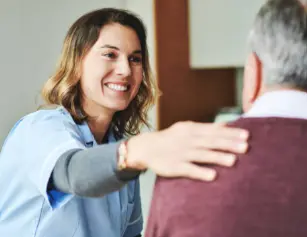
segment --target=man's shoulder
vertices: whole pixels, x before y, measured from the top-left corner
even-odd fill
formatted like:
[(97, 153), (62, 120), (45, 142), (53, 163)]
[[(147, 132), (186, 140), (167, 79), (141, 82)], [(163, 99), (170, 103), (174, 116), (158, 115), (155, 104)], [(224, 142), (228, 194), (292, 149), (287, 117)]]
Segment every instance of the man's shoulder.
[(305, 119), (298, 118), (274, 117), (245, 117), (243, 116), (232, 122), (227, 123), (227, 126), (234, 127), (246, 128), (255, 127), (261, 127), (266, 124), (266, 125), (271, 126), (279, 126), (294, 125), (307, 126), (307, 120)]

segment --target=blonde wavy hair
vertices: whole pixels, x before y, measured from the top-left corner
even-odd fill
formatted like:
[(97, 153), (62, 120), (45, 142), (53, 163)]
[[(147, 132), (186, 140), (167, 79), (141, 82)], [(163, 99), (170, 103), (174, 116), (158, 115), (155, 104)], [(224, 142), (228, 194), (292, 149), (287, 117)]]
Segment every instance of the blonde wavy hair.
[(149, 62), (148, 50), (146, 41), (147, 36), (145, 27), (141, 20), (135, 15), (128, 11), (111, 8), (104, 8), (87, 13), (80, 17), (70, 28), (65, 38), (61, 56), (54, 75), (49, 78), (42, 89), (42, 96), (46, 103), (45, 106), (56, 105), (60, 105), (64, 107), (69, 111), (76, 123), (80, 124), (89, 118), (82, 107), (81, 99), (82, 93), (80, 84), (81, 72), (81, 66), (83, 59), (98, 39), (101, 28), (108, 24), (117, 23), (132, 28), (136, 33), (139, 39), (142, 53), (143, 79), (138, 92), (135, 98), (131, 102), (127, 109), (115, 113), (112, 122), (112, 129), (116, 138), (121, 138), (124, 136), (135, 135), (139, 133), (143, 125), (149, 126), (147, 114), (149, 109), (156, 101), (158, 89), (157, 85), (153, 79)]

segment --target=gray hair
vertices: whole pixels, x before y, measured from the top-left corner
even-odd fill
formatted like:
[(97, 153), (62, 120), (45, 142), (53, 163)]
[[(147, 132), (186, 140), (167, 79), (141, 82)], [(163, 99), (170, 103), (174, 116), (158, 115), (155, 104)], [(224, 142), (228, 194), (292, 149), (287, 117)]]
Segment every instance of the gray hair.
[(251, 31), (249, 41), (252, 51), (258, 56), (263, 66), (263, 77), (265, 85), (280, 85), (293, 87), (303, 89), (307, 89), (307, 14), (305, 6), (307, 6), (307, 0), (268, 0), (261, 8), (258, 13)]

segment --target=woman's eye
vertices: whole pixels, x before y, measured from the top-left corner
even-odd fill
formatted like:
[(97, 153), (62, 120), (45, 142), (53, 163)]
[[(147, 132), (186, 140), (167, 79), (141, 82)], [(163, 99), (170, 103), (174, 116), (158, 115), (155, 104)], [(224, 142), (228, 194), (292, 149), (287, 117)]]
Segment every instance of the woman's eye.
[(142, 63), (142, 58), (138, 56), (133, 56), (129, 58), (129, 61), (135, 64), (139, 64)]
[(111, 59), (115, 59), (116, 58), (116, 54), (114, 53), (106, 53), (104, 54), (103, 55), (103, 56), (108, 58)]

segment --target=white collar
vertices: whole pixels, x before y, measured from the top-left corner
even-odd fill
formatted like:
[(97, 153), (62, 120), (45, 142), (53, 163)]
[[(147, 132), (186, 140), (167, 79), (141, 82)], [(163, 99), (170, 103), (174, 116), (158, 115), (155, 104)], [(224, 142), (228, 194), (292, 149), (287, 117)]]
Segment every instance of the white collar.
[(305, 92), (290, 90), (280, 91), (268, 92), (264, 94), (256, 100), (252, 107), (247, 113), (243, 114), (243, 117), (279, 117), (294, 118), (307, 119), (307, 93)]

